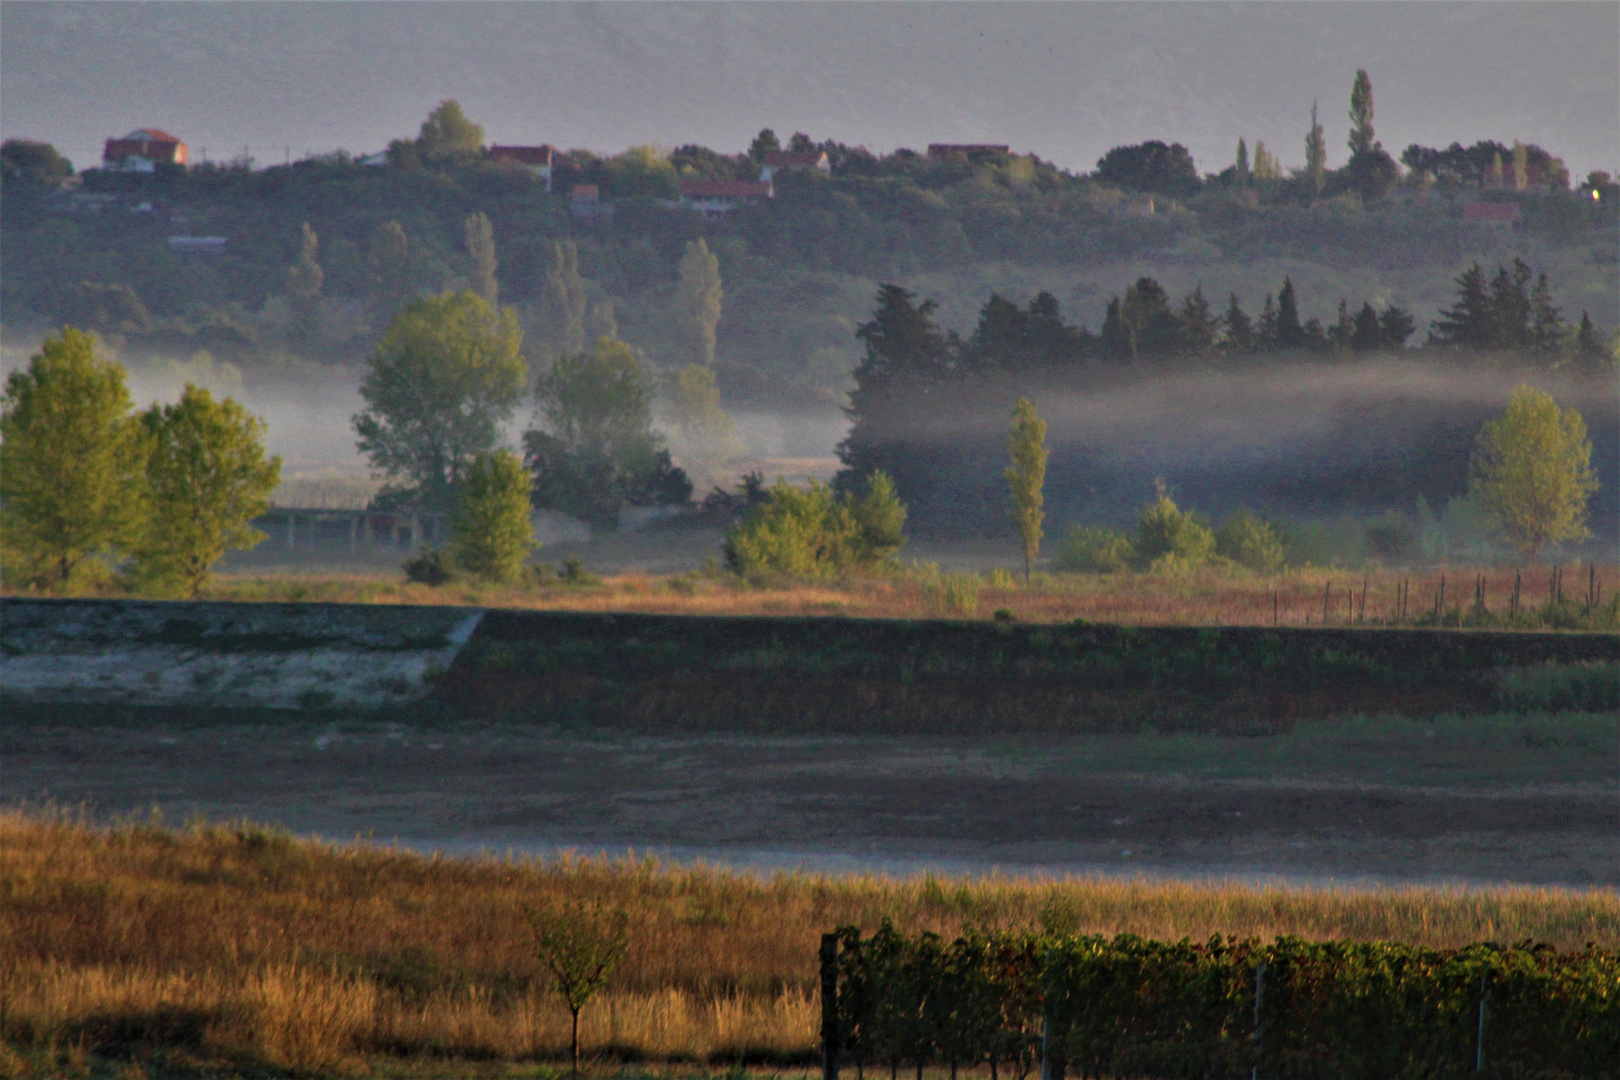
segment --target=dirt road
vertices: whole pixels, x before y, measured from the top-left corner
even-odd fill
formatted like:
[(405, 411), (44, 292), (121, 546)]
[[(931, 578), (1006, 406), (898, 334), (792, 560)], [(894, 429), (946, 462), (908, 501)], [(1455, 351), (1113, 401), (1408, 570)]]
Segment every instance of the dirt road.
[(1267, 738), (912, 739), (585, 738), (533, 730), (412, 729), (386, 726), (87, 729), (10, 724), (0, 738), (0, 798), (91, 805), (99, 814), (142, 813), (157, 803), (172, 823), (192, 813), (264, 821), (337, 839), (366, 835), (428, 847), (608, 850), (666, 848), (744, 864), (889, 869), (1142, 872), (1154, 874), (1527, 883), (1620, 886), (1620, 796), (1613, 745), (1602, 723), (1537, 744), (1509, 730), (1499, 742), (1436, 739), (1433, 730), (1343, 730)]

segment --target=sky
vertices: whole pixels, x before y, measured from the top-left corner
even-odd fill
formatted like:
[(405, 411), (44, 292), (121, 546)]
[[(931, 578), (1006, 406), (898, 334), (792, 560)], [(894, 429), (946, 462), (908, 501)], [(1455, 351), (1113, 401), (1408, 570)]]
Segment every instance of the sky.
[(1574, 176), (1620, 168), (1620, 3), (678, 3), (39, 3), (10, 0), (0, 6), (0, 136), (50, 140), (80, 167), (97, 162), (103, 139), (150, 125), (181, 135), (197, 160), (236, 157), (246, 146), (261, 166), (341, 148), (367, 153), (414, 132), (437, 101), (456, 97), (493, 143), (552, 143), (609, 152), (644, 143), (740, 151), (762, 126), (886, 150), (935, 142), (1002, 142), (1074, 170), (1090, 170), (1109, 147), (1153, 138), (1184, 143), (1205, 172), (1230, 164), (1238, 137), (1262, 141), (1289, 166), (1300, 166), (1312, 100), (1319, 100), (1333, 166), (1346, 158), (1348, 96), (1356, 68), (1370, 71), (1377, 136), (1394, 156), (1409, 144), (1531, 141), (1564, 158)]

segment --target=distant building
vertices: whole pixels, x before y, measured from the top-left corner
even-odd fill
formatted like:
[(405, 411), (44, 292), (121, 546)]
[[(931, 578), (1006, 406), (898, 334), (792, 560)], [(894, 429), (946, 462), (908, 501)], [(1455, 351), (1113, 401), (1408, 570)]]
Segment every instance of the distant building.
[(526, 168), (532, 175), (545, 181), (547, 193), (552, 191), (552, 168), (554, 149), (551, 145), (525, 146), (512, 146), (492, 145), (489, 151), (491, 160), (499, 162), (513, 162)]
[(389, 165), (389, 152), (384, 150), (355, 159), (355, 164), (366, 167), (380, 167)]
[(120, 139), (110, 138), (105, 141), (102, 167), (112, 170), (130, 172), (153, 172), (159, 164), (183, 166), (188, 165), (188, 149), (185, 143), (177, 137), (159, 129), (138, 129)]
[(774, 185), (770, 182), (703, 180), (699, 181), (681, 181), (678, 205), (699, 212), (708, 220), (716, 220), (746, 203), (774, 198)]
[(1515, 204), (1478, 202), (1463, 207), (1462, 220), (1465, 224), (1503, 230), (1517, 230), (1522, 228), (1522, 215), (1519, 207)]
[(1114, 217), (1124, 219), (1151, 219), (1157, 214), (1157, 204), (1154, 195), (1145, 195), (1124, 200), (1115, 206), (1111, 212)]
[(614, 205), (601, 201), (599, 186), (592, 184), (578, 184), (571, 189), (569, 206), (572, 216), (587, 224), (593, 224), (599, 221), (611, 220), (614, 215)]
[(761, 167), (760, 182), (771, 183), (778, 172), (791, 169), (813, 169), (829, 175), (831, 171), (830, 161), (826, 152), (818, 151), (788, 152), (781, 151), (768, 152)]
[(957, 157), (968, 158), (985, 155), (1009, 155), (1011, 146), (1003, 144), (928, 144), (926, 157), (936, 160)]

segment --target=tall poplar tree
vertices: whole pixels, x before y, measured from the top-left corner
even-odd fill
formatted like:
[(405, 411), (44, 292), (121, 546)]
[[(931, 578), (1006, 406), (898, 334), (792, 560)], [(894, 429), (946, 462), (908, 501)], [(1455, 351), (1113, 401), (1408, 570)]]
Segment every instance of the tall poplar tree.
[(324, 272), (318, 261), (319, 238), (309, 223), (305, 222), (301, 226), (298, 253), (287, 272), (287, 297), (296, 318), (294, 335), (307, 341), (313, 341), (317, 335)]
[(723, 293), (718, 258), (710, 252), (704, 239), (688, 242), (679, 265), (675, 304), (676, 322), (689, 345), (691, 361), (704, 366), (712, 366), (715, 356), (717, 327), (721, 316)]
[(1311, 111), (1311, 125), (1306, 141), (1306, 172), (1317, 192), (1321, 191), (1325, 182), (1326, 160), (1326, 152), (1323, 126), (1318, 121), (1318, 106), (1314, 100)]
[(468, 217), (464, 223), (464, 244), (471, 263), (472, 290), (493, 307), (498, 304), (497, 258), (491, 223), (485, 213), (477, 212)]
[(406, 234), (399, 221), (389, 221), (378, 226), (369, 240), (366, 258), (372, 314), (380, 318), (389, 319), (411, 297), (410, 252)]
[(1012, 463), (1003, 473), (1010, 489), (1012, 518), (1020, 533), (1026, 569), (1026, 584), (1030, 581), (1043, 535), (1044, 480), (1049, 452), (1045, 444), (1047, 424), (1039, 418), (1034, 405), (1029, 399), (1020, 397), (1016, 402), (1009, 434), (1009, 451)]
[(583, 281), (579, 273), (577, 247), (573, 241), (561, 241), (550, 244), (550, 260), (543, 287), (540, 305), (545, 334), (551, 346), (565, 356), (583, 351), (586, 342), (587, 298)]
[(1373, 95), (1370, 79), (1365, 69), (1358, 69), (1353, 85), (1349, 115), (1351, 127), (1348, 143), (1352, 156), (1372, 152), (1375, 142), (1375, 136), (1373, 124), (1374, 110)]

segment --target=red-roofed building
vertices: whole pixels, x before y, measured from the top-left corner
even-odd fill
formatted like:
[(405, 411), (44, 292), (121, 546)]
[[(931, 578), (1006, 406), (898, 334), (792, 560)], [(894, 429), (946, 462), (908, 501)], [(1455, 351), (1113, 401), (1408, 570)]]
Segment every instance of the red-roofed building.
[(107, 139), (104, 146), (103, 167), (119, 171), (152, 172), (160, 163), (185, 167), (188, 163), (188, 149), (185, 143), (177, 137), (159, 129), (147, 128), (134, 131), (120, 139)]
[(926, 156), (931, 159), (941, 159), (958, 156), (969, 157), (984, 155), (1006, 155), (1010, 153), (1010, 146), (1003, 144), (928, 144)]
[(681, 182), (678, 202), (681, 206), (698, 211), (711, 221), (747, 202), (774, 198), (774, 185), (768, 181), (695, 180)]
[(1522, 215), (1518, 205), (1507, 203), (1472, 203), (1463, 208), (1462, 219), (1465, 224), (1508, 230), (1516, 230), (1522, 227)]
[(831, 172), (830, 160), (825, 152), (815, 150), (799, 152), (773, 151), (766, 155), (761, 168), (760, 180), (767, 183), (772, 182), (777, 172), (789, 169), (814, 169), (827, 174)]
[(554, 148), (549, 145), (527, 146), (513, 146), (491, 145), (489, 152), (491, 160), (502, 162), (513, 162), (526, 168), (535, 176), (545, 180), (547, 193), (551, 191)]

